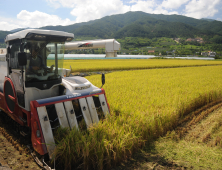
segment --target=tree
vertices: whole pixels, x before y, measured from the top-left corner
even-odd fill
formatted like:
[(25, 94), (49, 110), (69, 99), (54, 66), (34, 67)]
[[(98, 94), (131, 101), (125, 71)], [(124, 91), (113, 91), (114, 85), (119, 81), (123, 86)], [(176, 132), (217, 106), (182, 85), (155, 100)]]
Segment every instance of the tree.
[(220, 51), (220, 55), (221, 55), (222, 49), (222, 44), (215, 44), (212, 46), (212, 50), (216, 52), (216, 51)]
[(161, 51), (162, 56), (163, 55), (167, 55), (166, 51)]
[(213, 38), (210, 40), (217, 44), (222, 44), (222, 36), (217, 36)]

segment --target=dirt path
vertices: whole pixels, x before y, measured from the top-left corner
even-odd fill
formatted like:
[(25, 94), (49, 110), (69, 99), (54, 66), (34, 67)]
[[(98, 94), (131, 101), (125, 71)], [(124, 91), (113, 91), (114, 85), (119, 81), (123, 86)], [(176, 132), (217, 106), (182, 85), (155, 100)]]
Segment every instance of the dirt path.
[(0, 170), (11, 170), (11, 169), (7, 163), (6, 163), (4, 159), (0, 154)]
[[(40, 169), (36, 164), (31, 156), (26, 152), (16, 148), (18, 146), (13, 146), (13, 144), (7, 140), (5, 136), (4, 137), (2, 133), (0, 133), (0, 163), (5, 167), (9, 167), (14, 170), (35, 170), (40, 170)], [(0, 165), (0, 170), (1, 170), (1, 166)], [(19, 145), (18, 143), (17, 145)]]
[(175, 163), (171, 161), (166, 160), (158, 153), (154, 153), (141, 151), (137, 153), (129, 160), (127, 162), (121, 163), (121, 165), (117, 167), (115, 167), (111, 170), (183, 170), (188, 168), (181, 166), (180, 166)]
[(6, 170), (10, 168), (14, 170), (41, 170), (38, 165), (34, 162), (34, 160), (28, 151), (22, 146), (20, 142), (17, 142), (18, 140), (15, 135), (6, 129), (4, 127), (4, 122), (1, 121), (1, 118), (0, 120), (0, 170)]

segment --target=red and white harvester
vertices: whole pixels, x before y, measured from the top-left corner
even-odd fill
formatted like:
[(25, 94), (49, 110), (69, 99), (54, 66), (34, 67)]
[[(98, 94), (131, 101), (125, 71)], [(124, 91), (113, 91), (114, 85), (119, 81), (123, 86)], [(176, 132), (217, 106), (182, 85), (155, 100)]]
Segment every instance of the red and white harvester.
[[(12, 121), (12, 127), (20, 134), (29, 138), (34, 150), (41, 155), (47, 155), (51, 160), (53, 151), (55, 148), (54, 132), (57, 127), (77, 128), (80, 121), (84, 120), (88, 129), (93, 123), (98, 123), (100, 117), (97, 113), (102, 112), (105, 116), (110, 113), (104, 89), (96, 87), (83, 77), (77, 76), (69, 76), (70, 70), (63, 69), (64, 49), (76, 49), (76, 45), (80, 48), (84, 47), (93, 48), (93, 43), (77, 43), (67, 42), (73, 40), (75, 34), (58, 31), (35, 29), (28, 29), (19, 32), (7, 35), (5, 39), (6, 45), (6, 53), (0, 55), (0, 114), (6, 114)], [(31, 62), (36, 58), (41, 61), (41, 66), (36, 69), (32, 69)], [(106, 52), (110, 55), (115, 55), (116, 51), (114, 48)], [(104, 75), (102, 77), (102, 84), (106, 83)], [(113, 45), (115, 40), (109, 40), (109, 43)], [(121, 47), (117, 44), (117, 50)], [(38, 56), (34, 59), (31, 59), (33, 56)]]

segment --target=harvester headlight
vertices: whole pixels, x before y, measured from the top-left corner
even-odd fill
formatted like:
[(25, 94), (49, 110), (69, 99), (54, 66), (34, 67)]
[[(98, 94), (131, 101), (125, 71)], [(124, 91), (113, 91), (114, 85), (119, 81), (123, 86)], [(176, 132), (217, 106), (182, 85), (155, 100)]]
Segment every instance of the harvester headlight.
[(75, 90), (82, 90), (90, 88), (91, 85), (86, 85), (88, 86), (79, 87), (75, 87)]

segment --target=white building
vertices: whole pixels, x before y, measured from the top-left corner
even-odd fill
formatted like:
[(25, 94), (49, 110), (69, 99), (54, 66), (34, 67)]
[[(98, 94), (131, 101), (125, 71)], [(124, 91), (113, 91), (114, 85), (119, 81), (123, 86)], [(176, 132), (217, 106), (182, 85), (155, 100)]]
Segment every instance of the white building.
[(204, 56), (208, 56), (208, 52), (201, 52), (201, 55)]
[(209, 57), (215, 57), (216, 56), (216, 52), (209, 51), (208, 54)]

